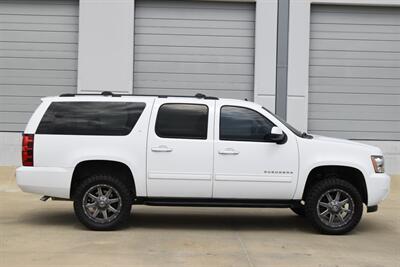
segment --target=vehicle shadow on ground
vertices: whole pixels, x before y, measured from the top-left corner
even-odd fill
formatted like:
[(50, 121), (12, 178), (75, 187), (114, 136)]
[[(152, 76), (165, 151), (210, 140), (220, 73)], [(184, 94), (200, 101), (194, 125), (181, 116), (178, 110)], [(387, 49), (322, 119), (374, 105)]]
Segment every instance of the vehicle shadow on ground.
[[(142, 210), (137, 212), (132, 213), (128, 223), (124, 228), (127, 229), (133, 228), (167, 230), (192, 230), (196, 231), (209, 230), (218, 230), (233, 231), (237, 230), (244, 231), (292, 231), (308, 233), (317, 233), (311, 226), (305, 218), (290, 213), (284, 214), (267, 214), (262, 211), (258, 214), (246, 214), (240, 213), (216, 214), (213, 212), (209, 214), (205, 213), (199, 214), (194, 211), (193, 213), (169, 212), (163, 211), (159, 213)], [(34, 224), (38, 226), (60, 226), (71, 227), (82, 230), (87, 230), (84, 226), (79, 223), (72, 211), (41, 211), (43, 212), (32, 211), (21, 216), (19, 222), (23, 224)], [(355, 233), (384, 230), (385, 226), (375, 220), (371, 221), (366, 218), (363, 219), (357, 227)]]

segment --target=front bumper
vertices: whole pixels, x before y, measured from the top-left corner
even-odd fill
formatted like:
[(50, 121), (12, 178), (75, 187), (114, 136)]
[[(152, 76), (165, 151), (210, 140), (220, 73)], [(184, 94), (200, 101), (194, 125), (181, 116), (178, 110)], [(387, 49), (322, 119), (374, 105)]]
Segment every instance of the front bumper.
[(16, 171), (16, 180), (18, 185), (22, 191), (32, 193), (54, 197), (63, 198), (70, 198), (70, 188), (72, 176), (73, 169), (58, 168), (52, 167), (19, 167)]
[(366, 180), (367, 189), (368, 193), (368, 207), (376, 206), (377, 205), (381, 202), (388, 196), (390, 189), (390, 183), (391, 179), (390, 176), (385, 173), (375, 173), (371, 175)]

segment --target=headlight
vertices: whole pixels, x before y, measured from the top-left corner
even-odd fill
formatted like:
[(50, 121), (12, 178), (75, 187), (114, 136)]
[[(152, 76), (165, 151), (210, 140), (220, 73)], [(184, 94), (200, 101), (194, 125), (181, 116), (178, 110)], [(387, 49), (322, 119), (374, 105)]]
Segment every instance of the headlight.
[(377, 173), (384, 173), (384, 160), (383, 156), (371, 156), (372, 163), (375, 171)]

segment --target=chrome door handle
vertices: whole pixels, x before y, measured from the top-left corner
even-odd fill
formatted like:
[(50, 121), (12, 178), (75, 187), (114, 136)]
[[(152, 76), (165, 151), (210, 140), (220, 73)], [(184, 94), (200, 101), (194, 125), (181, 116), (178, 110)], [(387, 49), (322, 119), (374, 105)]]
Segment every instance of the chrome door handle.
[(240, 152), (233, 149), (226, 149), (224, 150), (220, 150), (218, 153), (222, 155), (238, 155), (239, 153)]
[(159, 146), (157, 147), (153, 147), (151, 150), (154, 152), (172, 152), (173, 149), (166, 146)]

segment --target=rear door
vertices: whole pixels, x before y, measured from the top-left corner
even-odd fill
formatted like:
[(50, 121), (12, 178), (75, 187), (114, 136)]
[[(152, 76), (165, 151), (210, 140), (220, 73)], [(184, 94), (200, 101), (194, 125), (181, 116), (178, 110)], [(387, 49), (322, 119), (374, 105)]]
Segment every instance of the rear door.
[(150, 125), (147, 150), (147, 190), (148, 196), (157, 197), (199, 197), (210, 198), (212, 194), (213, 152), (214, 110), (215, 100), (201, 100), (199, 99), (185, 100), (177, 98), (158, 98), (155, 102)]

